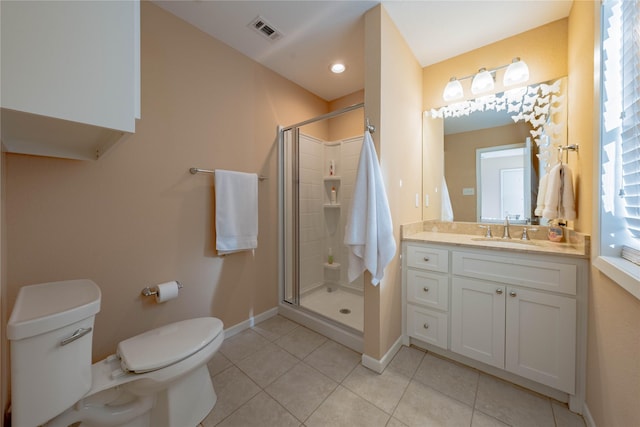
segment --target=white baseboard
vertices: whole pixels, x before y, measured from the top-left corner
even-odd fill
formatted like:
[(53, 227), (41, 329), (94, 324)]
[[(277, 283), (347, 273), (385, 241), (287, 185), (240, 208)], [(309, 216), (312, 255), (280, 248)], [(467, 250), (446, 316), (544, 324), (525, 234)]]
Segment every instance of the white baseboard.
[(582, 415), (585, 421), (587, 427), (596, 427), (595, 421), (594, 421), (592, 416), (586, 403), (585, 403), (583, 407), (583, 413)]
[(391, 361), (397, 352), (399, 351), (403, 344), (403, 338), (401, 335), (380, 360), (375, 359), (365, 354), (362, 355), (362, 365), (378, 373), (382, 373), (387, 366)]
[(246, 320), (230, 327), (224, 330), (225, 335), (225, 339), (229, 338), (241, 332), (254, 326), (254, 325), (263, 321), (278, 314), (278, 307), (274, 307), (266, 311), (255, 316), (253, 316)]

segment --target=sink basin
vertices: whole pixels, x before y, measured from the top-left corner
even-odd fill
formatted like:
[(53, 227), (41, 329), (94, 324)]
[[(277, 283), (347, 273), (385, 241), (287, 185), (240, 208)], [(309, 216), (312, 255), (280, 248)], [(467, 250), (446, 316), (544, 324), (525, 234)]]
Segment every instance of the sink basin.
[(513, 245), (531, 245), (536, 247), (537, 243), (531, 240), (513, 239), (509, 239), (482, 237), (472, 238), (471, 241), (478, 241), (482, 242), (493, 243), (506, 246)]

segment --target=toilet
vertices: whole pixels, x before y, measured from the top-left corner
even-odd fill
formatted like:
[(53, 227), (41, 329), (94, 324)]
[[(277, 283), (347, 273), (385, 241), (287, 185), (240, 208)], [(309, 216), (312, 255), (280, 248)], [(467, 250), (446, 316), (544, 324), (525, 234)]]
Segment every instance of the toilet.
[(116, 353), (92, 365), (92, 340), (94, 319), (100, 308), (101, 289), (91, 280), (82, 279), (25, 286), (21, 288), (7, 326), (7, 334), (11, 344), (11, 410), (13, 427), (34, 427), (42, 425), (49, 427), (68, 426), (79, 422), (81, 427), (196, 427), (215, 406), (216, 396), (206, 364), (219, 348), (224, 338), (223, 324), (221, 320), (211, 317), (194, 318), (169, 324), (127, 339), (118, 344)]

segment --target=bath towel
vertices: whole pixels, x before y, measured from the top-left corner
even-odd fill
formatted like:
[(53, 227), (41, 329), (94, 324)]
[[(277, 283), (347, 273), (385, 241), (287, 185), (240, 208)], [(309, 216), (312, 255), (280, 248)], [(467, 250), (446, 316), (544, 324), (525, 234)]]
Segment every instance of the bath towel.
[(441, 221), (452, 222), (454, 219), (454, 215), (452, 207), (449, 193), (445, 178), (443, 175), (442, 181), (441, 196), (442, 200), (441, 209)]
[(257, 248), (258, 225), (258, 178), (256, 174), (243, 173), (233, 171), (215, 170), (215, 203), (216, 249), (219, 255), (223, 255), (245, 250), (252, 250)]
[(576, 216), (572, 177), (572, 173), (568, 165), (558, 164), (551, 169), (547, 183), (544, 206), (542, 213), (543, 217), (549, 219), (556, 219), (560, 218), (568, 220), (574, 220)]
[(535, 216), (541, 217), (544, 210), (545, 204), (545, 199), (546, 195), (548, 178), (549, 174), (544, 174), (540, 180), (538, 188), (536, 207), (534, 212)]
[(373, 275), (371, 283), (376, 286), (383, 277), (385, 268), (395, 255), (396, 248), (391, 215), (378, 160), (370, 133), (365, 133), (357, 170), (352, 201), (346, 224), (344, 242), (348, 249), (348, 279), (350, 283), (366, 270)]

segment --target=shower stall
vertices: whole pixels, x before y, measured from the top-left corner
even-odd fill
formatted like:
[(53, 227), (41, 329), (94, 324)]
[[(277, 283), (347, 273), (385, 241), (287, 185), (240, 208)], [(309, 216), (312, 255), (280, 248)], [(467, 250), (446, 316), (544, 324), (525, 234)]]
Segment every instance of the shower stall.
[[(347, 277), (348, 261), (348, 251), (343, 242), (348, 212), (350, 207), (363, 136), (362, 103), (280, 129), (279, 142), (280, 240), (280, 313), (358, 351), (362, 351), (362, 339), (364, 316), (363, 279), (362, 275), (350, 283)], [(346, 120), (345, 114), (359, 110), (360, 114), (351, 115), (351, 120), (357, 120), (360, 135), (344, 137), (345, 130), (335, 131), (337, 120)]]

